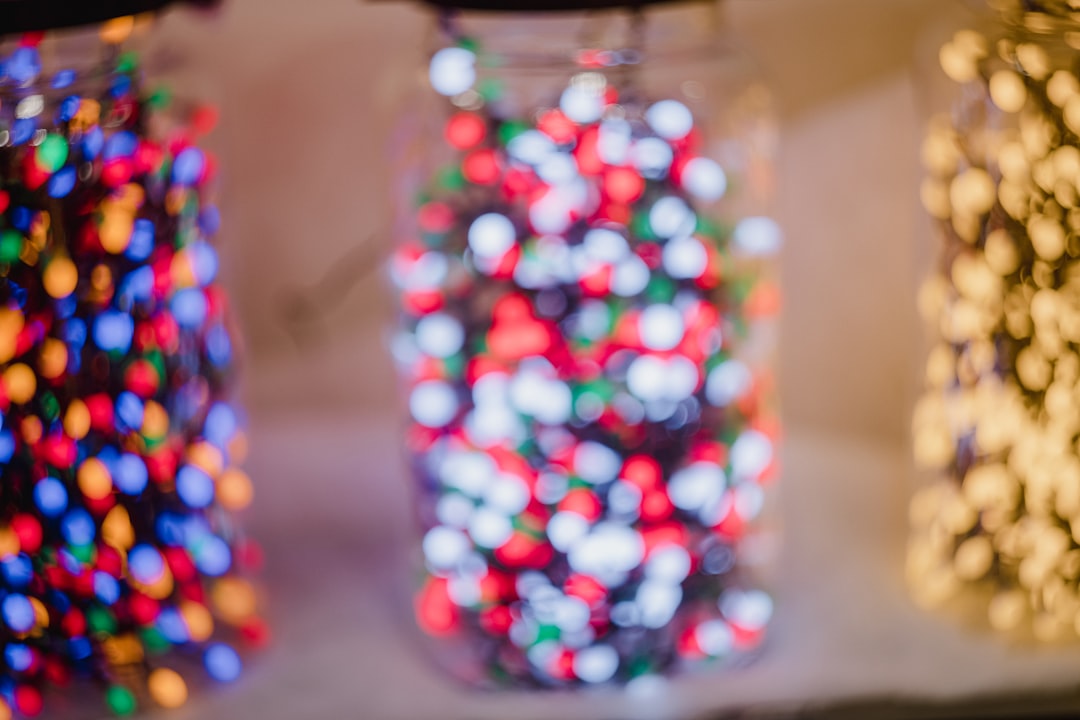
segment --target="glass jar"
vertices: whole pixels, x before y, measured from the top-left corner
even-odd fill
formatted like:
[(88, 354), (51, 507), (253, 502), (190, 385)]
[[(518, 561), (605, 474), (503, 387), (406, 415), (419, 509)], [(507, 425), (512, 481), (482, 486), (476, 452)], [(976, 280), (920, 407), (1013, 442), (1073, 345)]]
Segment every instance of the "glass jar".
[(38, 714), (45, 687), (85, 678), (103, 687), (106, 705), (118, 715), (128, 715), (143, 701), (174, 708), (187, 698), (187, 683), (200, 677), (183, 666), (198, 657), (210, 678), (230, 682), (241, 670), (235, 645), (264, 637), (251, 583), (241, 576), (258, 551), (240, 535), (231, 514), (249, 503), (252, 483), (240, 468), (247, 444), (229, 393), (233, 348), (226, 295), (216, 281), (218, 259), (211, 241), (221, 221), (213, 201), (215, 161), (196, 144), (212, 123), (213, 111), (171, 100), (166, 90), (149, 85), (131, 44), (148, 44), (149, 22), (125, 16), (94, 28), (30, 34), (0, 40), (0, 460), (4, 481), (0, 490), (0, 649), (0, 702), (27, 716)]
[(768, 92), (724, 30), (721, 7), (714, 3), (545, 13), (439, 13), (424, 90), (402, 119), (407, 150), (399, 168), (397, 246), (390, 269), (402, 310), (392, 349), (404, 382), (410, 419), (406, 437), (417, 515), (424, 534), (416, 618), (450, 671), (474, 685), (558, 686), (625, 682), (719, 658), (730, 663), (757, 651), (773, 606), (754, 578), (756, 524), (776, 471), (777, 426), (771, 362), (779, 297), (770, 266), (782, 238), (769, 209), (775, 136)]
[(943, 71), (961, 88), (952, 112), (934, 118), (922, 150), (927, 173), (922, 189), (923, 202), (935, 221), (942, 243), (936, 267), (921, 291), (920, 307), (937, 337), (927, 359), (925, 388), (914, 415), (914, 446), (917, 462), (936, 477), (914, 496), (910, 510), (912, 527), (907, 570), (918, 599), (930, 605), (953, 599), (976, 604), (991, 626), (1048, 640), (1074, 636), (1078, 631), (1080, 559), (1080, 403), (1080, 262), (1080, 80), (1080, 15), (1065, 1), (993, 0), (994, 15), (983, 31), (961, 30), (940, 49)]

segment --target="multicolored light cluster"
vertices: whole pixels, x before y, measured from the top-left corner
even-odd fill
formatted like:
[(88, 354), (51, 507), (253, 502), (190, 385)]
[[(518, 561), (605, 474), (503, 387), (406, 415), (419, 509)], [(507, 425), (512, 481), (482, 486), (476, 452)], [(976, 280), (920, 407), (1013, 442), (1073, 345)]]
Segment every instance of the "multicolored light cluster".
[(770, 376), (740, 356), (742, 340), (779, 309), (776, 287), (748, 270), (778, 249), (780, 231), (768, 217), (749, 217), (728, 228), (705, 213), (729, 191), (725, 169), (704, 154), (692, 111), (676, 100), (641, 102), (623, 94), (601, 65), (586, 59), (552, 106), (524, 119), (501, 116), (491, 83), (477, 83), (475, 45), (464, 43), (437, 51), (430, 65), (431, 85), (455, 105), (444, 129), (454, 160), (432, 183), (415, 212), (417, 235), (400, 245), (391, 264), (404, 315), (393, 349), (408, 385), (409, 451), (417, 484), (426, 574), (416, 602), (420, 626), (432, 635), (457, 637), (479, 663), (460, 662), (457, 669), (474, 683), (556, 685), (625, 682), (695, 660), (733, 656), (759, 645), (773, 608), (768, 594), (748, 588), (739, 559), (740, 541), (763, 508), (766, 486), (776, 473), (777, 424), (767, 405)]
[[(12, 711), (31, 717), (42, 710), (42, 689), (86, 677), (104, 685), (107, 705), (118, 715), (129, 715), (146, 696), (165, 708), (183, 704), (188, 687), (167, 653), (203, 655), (207, 674), (220, 681), (234, 680), (240, 668), (234, 642), (261, 643), (266, 636), (251, 584), (237, 573), (258, 563), (259, 548), (237, 536), (230, 514), (251, 502), (251, 481), (239, 467), (246, 445), (236, 409), (228, 402), (226, 381), (233, 354), (224, 292), (215, 283), (219, 259), (207, 239), (218, 231), (219, 218), (206, 190), (215, 173), (212, 157), (194, 145), (198, 130), (169, 125), (165, 94), (144, 93), (135, 57), (109, 45), (112, 62), (84, 70), (43, 73), (38, 37), (25, 37), (0, 57), (0, 474), (0, 718)], [(134, 24), (127, 17), (105, 25), (101, 38), (118, 44)], [(213, 112), (198, 110), (193, 128), (208, 128)]]
[(923, 157), (928, 173), (921, 194), (944, 239), (939, 268), (925, 285), (919, 302), (938, 335), (926, 365), (926, 387), (914, 417), (915, 454), (921, 465), (939, 472), (937, 481), (919, 490), (911, 505), (912, 532), (907, 569), (918, 600), (935, 605), (960, 595), (985, 595), (988, 622), (997, 630), (1030, 632), (1045, 641), (1076, 636), (1080, 629), (1080, 280), (1080, 94), (1072, 3), (997, 3), (1009, 23), (994, 40), (972, 30), (959, 31), (940, 51), (941, 66), (951, 79), (965, 86), (965, 100), (951, 117), (938, 117), (924, 143)]

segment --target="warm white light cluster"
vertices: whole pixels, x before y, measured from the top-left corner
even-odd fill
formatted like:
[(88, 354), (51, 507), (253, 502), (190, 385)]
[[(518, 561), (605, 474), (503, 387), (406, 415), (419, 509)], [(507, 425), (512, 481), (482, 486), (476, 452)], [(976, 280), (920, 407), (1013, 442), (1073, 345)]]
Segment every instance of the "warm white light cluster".
[(918, 492), (909, 509), (913, 528), (907, 571), (919, 599), (932, 605), (953, 597), (967, 586), (990, 589), (989, 621), (998, 630), (1030, 626), (1038, 637), (1047, 640), (1080, 632), (1080, 268), (1080, 148), (1080, 83), (1075, 74), (1075, 54), (1057, 35), (991, 41), (976, 32), (960, 32), (941, 50), (941, 66), (953, 80), (967, 84), (968, 104), (960, 106), (955, 121), (936, 119), (922, 149), (928, 176), (922, 187), (922, 200), (946, 236), (939, 271), (923, 286), (919, 306), (939, 337), (927, 360), (926, 389), (914, 416), (914, 450), (920, 465), (942, 471), (946, 478)]

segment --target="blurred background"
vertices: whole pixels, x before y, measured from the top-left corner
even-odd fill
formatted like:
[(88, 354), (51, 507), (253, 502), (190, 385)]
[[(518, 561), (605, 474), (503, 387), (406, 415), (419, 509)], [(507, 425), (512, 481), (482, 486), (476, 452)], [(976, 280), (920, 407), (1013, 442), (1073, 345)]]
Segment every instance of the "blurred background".
[(252, 430), (251, 473), (260, 492), (247, 524), (267, 548), (268, 614), (277, 631), (274, 648), (250, 661), (250, 672), (238, 686), (196, 700), (174, 717), (340, 718), (699, 717), (749, 707), (768, 712), (882, 698), (961, 699), (996, 693), (1064, 690), (1075, 685), (1076, 649), (1015, 647), (911, 607), (901, 582), (906, 499), (909, 490), (908, 425), (923, 344), (913, 296), (935, 244), (918, 202), (920, 132), (936, 82), (936, 47), (969, 7), (958, 0), (729, 0), (727, 17), (776, 94), (781, 134), (775, 214), (787, 236), (782, 262), (785, 307), (779, 368), (787, 436), (776, 562), (771, 577), (778, 600), (774, 634), (760, 662), (720, 678), (692, 677), (646, 697), (469, 695), (429, 669), (409, 626), (406, 563), (410, 535), (407, 484), (395, 438), (402, 424), (396, 381), (384, 344), (393, 311), (389, 286), (378, 264), (386, 254), (392, 144), (399, 110), (422, 74), (429, 16), (409, 3), (367, 3), (351, 0), (232, 0), (211, 16), (174, 10), (162, 24), (162, 41), (184, 59), (177, 90), (219, 103), (224, 121), (210, 141), (224, 168), (222, 252), (236, 320), (246, 344), (243, 391)]

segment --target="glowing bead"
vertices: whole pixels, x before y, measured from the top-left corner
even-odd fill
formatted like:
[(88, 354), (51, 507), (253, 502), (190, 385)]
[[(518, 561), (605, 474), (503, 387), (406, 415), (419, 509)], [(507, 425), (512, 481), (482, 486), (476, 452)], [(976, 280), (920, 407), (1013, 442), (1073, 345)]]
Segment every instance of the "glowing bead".
[(13, 357), (16, 350), (17, 337), (24, 325), (24, 318), (20, 311), (7, 308), (0, 308), (0, 362), (7, 362)]
[(729, 624), (720, 619), (712, 619), (701, 624), (694, 630), (694, 637), (702, 651), (711, 656), (716, 657), (726, 655), (732, 648), (734, 644), (734, 633)]
[(169, 427), (169, 419), (167, 410), (159, 403), (151, 401), (147, 401), (144, 408), (143, 419), (141, 428), (141, 432), (146, 438), (155, 439), (164, 437), (168, 431)]
[(104, 350), (109, 351), (126, 352), (131, 344), (134, 331), (134, 322), (130, 315), (121, 312), (107, 311), (98, 316), (94, 324), (93, 335), (95, 343)]
[(34, 371), (24, 363), (18, 363), (9, 367), (3, 374), (3, 379), (7, 395), (11, 402), (18, 404), (28, 403), (34, 396), (37, 386), (37, 381)]
[(680, 102), (673, 100), (662, 100), (650, 106), (646, 113), (646, 120), (657, 134), (667, 140), (681, 140), (693, 129), (694, 121), (690, 110)]
[(20, 548), (18, 536), (10, 527), (0, 527), (0, 560), (5, 560), (18, 554)]
[(464, 330), (460, 322), (451, 316), (439, 313), (435, 313), (426, 316), (419, 321), (415, 330), (417, 344), (422, 351), (435, 357), (442, 358), (450, 357), (460, 350), (464, 341)]
[(554, 514), (547, 523), (546, 532), (549, 539), (553, 546), (561, 552), (568, 552), (576, 543), (587, 535), (590, 527), (589, 521), (577, 512), (561, 511)]
[(111, 210), (104, 217), (98, 230), (100, 243), (107, 252), (115, 254), (123, 253), (129, 244), (134, 225), (133, 217), (119, 210)]
[(118, 685), (113, 685), (106, 690), (106, 701), (111, 711), (118, 716), (124, 717), (131, 715), (135, 712), (137, 705), (135, 697), (128, 689)]
[(66, 541), (73, 546), (85, 546), (93, 541), (96, 531), (93, 519), (86, 511), (79, 507), (68, 512), (64, 517), (61, 523), (61, 532)]
[(148, 219), (136, 219), (124, 255), (130, 259), (138, 261), (146, 259), (153, 250), (154, 242), (154, 223)]
[(236, 468), (225, 471), (218, 479), (216, 485), (216, 493), (218, 501), (226, 510), (239, 511), (248, 507), (252, 501), (254, 493), (252, 484), (248, 475), (242, 471)]
[(769, 255), (778, 251), (782, 244), (782, 232), (777, 223), (769, 217), (750, 217), (740, 221), (736, 227), (734, 234), (734, 242), (740, 250), (750, 255)]
[(454, 147), (460, 149), (468, 149), (476, 146), (484, 139), (487, 130), (483, 119), (475, 113), (461, 112), (451, 117), (447, 124), (445, 132), (448, 142)]
[(727, 187), (727, 177), (720, 165), (711, 159), (702, 157), (696, 157), (687, 162), (682, 171), (681, 180), (683, 187), (692, 195), (701, 200), (712, 203), (725, 195)]
[(677, 471), (672, 476), (668, 485), (668, 495), (673, 505), (680, 509), (692, 512), (696, 512), (704, 508), (710, 503), (718, 501), (724, 490), (726, 481), (724, 472), (721, 468), (711, 463), (699, 462)]
[(143, 421), (144, 405), (142, 401), (133, 393), (129, 392), (123, 392), (117, 397), (115, 409), (116, 417), (123, 425), (124, 429), (137, 429), (141, 427)]
[(560, 108), (567, 117), (577, 123), (582, 124), (591, 123), (599, 120), (603, 113), (604, 107), (604, 92), (606, 85), (606, 80), (602, 74), (589, 72), (575, 75), (570, 84), (563, 92), (560, 101)]
[(205, 167), (205, 159), (202, 151), (194, 147), (189, 147), (182, 150), (175, 158), (172, 170), (172, 174), (174, 182), (186, 185), (192, 185), (197, 182)]
[(63, 136), (53, 133), (49, 133), (35, 151), (35, 159), (39, 167), (48, 172), (53, 173), (60, 169), (66, 161), (68, 156), (68, 145)]
[(464, 533), (444, 526), (436, 526), (425, 534), (422, 545), (423, 552), (425, 559), (430, 566), (437, 570), (450, 569), (462, 561), (468, 553), (470, 546), (470, 541)]
[(990, 77), (989, 84), (990, 95), (995, 105), (1005, 112), (1012, 113), (1019, 112), (1027, 102), (1027, 92), (1023, 80), (1019, 74), (1010, 70), (999, 70)]
[(447, 96), (458, 95), (470, 89), (476, 81), (475, 54), (463, 48), (450, 47), (441, 49), (434, 54), (431, 60), (429, 68), (429, 79), (433, 88), (440, 94)]
[(501, 256), (513, 246), (516, 238), (516, 231), (511, 220), (505, 216), (495, 213), (490, 213), (479, 216), (471, 225), (468, 232), (469, 247), (479, 256), (485, 258), (492, 258)]
[(189, 329), (197, 328), (205, 322), (209, 308), (205, 294), (202, 290), (194, 288), (181, 290), (174, 295), (170, 304), (170, 308), (176, 321), (182, 328)]
[(25, 85), (30, 83), (41, 73), (41, 60), (37, 48), (31, 45), (22, 45), (11, 52), (7, 60), (6, 72), (18, 85)]
[(43, 514), (47, 517), (57, 517), (67, 508), (68, 496), (66, 489), (61, 481), (52, 477), (46, 477), (36, 483), (34, 487), (34, 495), (35, 503)]
[(106, 465), (96, 458), (88, 458), (80, 466), (77, 472), (77, 482), (80, 490), (85, 497), (92, 500), (99, 500), (109, 495), (112, 490), (112, 480)]
[(730, 360), (722, 363), (711, 370), (707, 377), (705, 389), (706, 397), (711, 404), (718, 407), (726, 406), (744, 394), (751, 386), (753, 379), (749, 368), (741, 362), (736, 360)]
[(670, 350), (677, 346), (684, 336), (684, 325), (681, 313), (670, 305), (656, 304), (647, 307), (641, 314), (640, 327), (641, 342), (649, 349), (660, 351)]
[(224, 464), (224, 458), (220, 449), (207, 442), (198, 442), (189, 447), (187, 453), (187, 460), (189, 464), (198, 468), (211, 477), (215, 477), (222, 472)]
[(106, 605), (112, 605), (117, 602), (120, 596), (120, 587), (116, 579), (107, 573), (98, 571), (94, 573), (94, 591), (97, 598)]
[(198, 603), (188, 601), (181, 604), (179, 611), (182, 618), (187, 626), (188, 635), (193, 642), (204, 642), (211, 637), (214, 627), (213, 619), (208, 609), (204, 606)]
[(210, 536), (200, 542), (195, 550), (195, 564), (199, 571), (211, 577), (219, 577), (229, 570), (232, 564), (232, 555), (228, 545), (220, 537)]
[(129, 453), (124, 453), (116, 461), (114, 467), (114, 481), (118, 489), (125, 494), (135, 496), (141, 494), (148, 485), (148, 473), (145, 463), (139, 456)]
[(42, 601), (32, 595), (29, 599), (34, 612), (35, 624), (41, 628), (45, 628), (49, 626), (50, 621), (49, 616), (49, 612)]
[(3, 617), (5, 624), (13, 631), (17, 633), (27, 633), (35, 626), (35, 611), (29, 599), (24, 595), (13, 593), (6, 596), (0, 604), (0, 613)]
[(596, 525), (589, 534), (573, 545), (568, 554), (568, 561), (574, 571), (594, 577), (607, 585), (617, 584), (623, 580), (627, 574), (638, 566), (643, 558), (645, 550), (641, 535), (631, 528), (612, 522), (603, 522)]
[(205, 423), (204, 434), (208, 441), (222, 447), (238, 430), (238, 424), (235, 412), (228, 404), (218, 402), (208, 412)]
[[(27, 670), (33, 662), (34, 655), (30, 648), (25, 645), (12, 643), (7, 645), (4, 651), (4, 657), (9, 667), (17, 672), (21, 672)], [(3, 708), (0, 708), (0, 718), (10, 718), (10, 711), (5, 704)], [(6, 710), (7, 714), (3, 714)]]
[(188, 695), (187, 685), (180, 674), (170, 669), (164, 668), (159, 668), (150, 672), (147, 680), (149, 693), (154, 701), (163, 708), (172, 709), (179, 708), (186, 702)]
[(666, 196), (657, 201), (649, 211), (649, 222), (654, 233), (661, 238), (669, 238), (685, 236), (693, 232), (696, 225), (696, 216), (687, 204), (682, 199), (672, 196)]
[(647, 137), (634, 142), (630, 149), (630, 159), (634, 167), (646, 178), (657, 180), (666, 178), (674, 157), (671, 145), (657, 138)]
[(619, 663), (619, 657), (617, 652), (611, 645), (594, 645), (583, 649), (576, 654), (573, 661), (573, 672), (582, 680), (588, 683), (594, 684), (606, 682), (615, 676)]
[(134, 531), (127, 510), (121, 505), (117, 505), (108, 512), (102, 523), (101, 535), (103, 540), (109, 545), (118, 549), (125, 550), (131, 547), (134, 543)]
[(235, 650), (224, 644), (219, 643), (209, 646), (204, 655), (204, 664), (209, 675), (214, 679), (220, 682), (232, 682), (239, 677), (242, 667), (240, 659)]
[(158, 550), (149, 545), (141, 544), (132, 548), (128, 555), (128, 566), (131, 574), (139, 583), (151, 584), (159, 580), (165, 573), (166, 568), (162, 557)]
[(672, 278), (679, 279), (692, 279), (700, 277), (705, 271), (708, 265), (709, 257), (706, 248), (700, 241), (693, 237), (686, 237), (668, 242), (663, 248), (663, 264), (665, 269)]
[(43, 276), (43, 282), (46, 292), (54, 298), (65, 298), (75, 291), (78, 281), (78, 272), (74, 263), (68, 257), (58, 256), (47, 263)]
[(452, 420), (458, 411), (459, 403), (455, 392), (451, 386), (445, 382), (432, 380), (418, 384), (412, 391), (409, 401), (409, 406), (412, 416), (420, 423), (428, 427), (442, 427)]
[(16, 688), (13, 695), (15, 710), (21, 714), (28, 717), (35, 717), (41, 713), (43, 706), (43, 698), (41, 692), (37, 688), (30, 685), (23, 685)]
[(178, 472), (176, 478), (176, 490), (181, 500), (191, 508), (203, 508), (210, 504), (214, 496), (214, 485), (212, 480), (207, 474), (197, 467), (189, 465), (181, 468)]
[(238, 578), (226, 578), (219, 579), (212, 587), (211, 596), (216, 611), (222, 619), (234, 625), (238, 625), (246, 621), (255, 614), (257, 606), (257, 597), (254, 589), (249, 582)]
[(731, 448), (731, 459), (732, 471), (737, 480), (755, 478), (767, 467), (772, 460), (773, 454), (773, 445), (768, 436), (758, 430), (746, 430), (736, 439)]
[(533, 165), (539, 165), (556, 151), (554, 142), (547, 136), (536, 130), (526, 130), (512, 139), (508, 144), (507, 149), (510, 156), (518, 161)]
[(722, 595), (719, 602), (719, 606), (723, 614), (736, 626), (749, 630), (756, 630), (764, 627), (772, 616), (773, 608), (773, 602), (769, 595), (761, 591), (745, 591), (729, 590)]
[(38, 368), (42, 377), (48, 380), (53, 380), (61, 376), (67, 368), (68, 360), (68, 350), (65, 343), (54, 338), (48, 338), (42, 343), (38, 361)]
[(577, 475), (588, 482), (594, 484), (603, 484), (614, 480), (620, 468), (621, 459), (616, 451), (601, 443), (590, 441), (586, 441), (579, 444), (574, 453), (574, 468)]
[(471, 517), (468, 528), (469, 534), (472, 539), (478, 546), (486, 548), (497, 548), (509, 540), (513, 532), (512, 524), (507, 516), (494, 510), (482, 506)]

